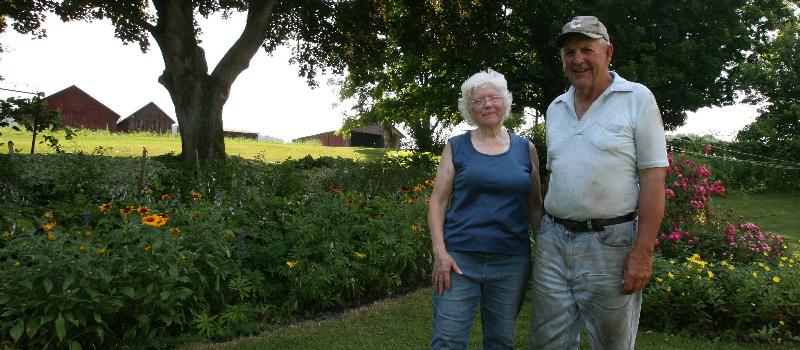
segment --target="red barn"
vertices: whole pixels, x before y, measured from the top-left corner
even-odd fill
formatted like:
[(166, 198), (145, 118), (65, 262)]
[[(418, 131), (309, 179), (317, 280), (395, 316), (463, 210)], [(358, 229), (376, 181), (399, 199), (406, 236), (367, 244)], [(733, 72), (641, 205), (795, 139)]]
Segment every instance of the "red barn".
[(385, 143), (382, 126), (375, 124), (371, 124), (366, 126), (357, 128), (351, 130), (351, 138), (346, 139), (341, 135), (336, 135), (334, 131), (317, 134), (294, 139), (293, 142), (298, 142), (314, 140), (319, 140), (322, 146), (366, 147), (381, 148), (400, 148), (400, 142), (406, 136), (393, 126), (391, 130), (391, 142), (387, 146)]
[(49, 110), (57, 111), (61, 113), (61, 120), (64, 125), (71, 128), (82, 129), (88, 129), (116, 131), (117, 122), (121, 117), (109, 108), (85, 92), (74, 85), (48, 96), (44, 99)]
[(151, 102), (118, 123), (117, 124), (117, 130), (125, 132), (145, 131), (161, 133), (167, 133), (171, 132), (171, 127), (176, 122), (154, 103)]

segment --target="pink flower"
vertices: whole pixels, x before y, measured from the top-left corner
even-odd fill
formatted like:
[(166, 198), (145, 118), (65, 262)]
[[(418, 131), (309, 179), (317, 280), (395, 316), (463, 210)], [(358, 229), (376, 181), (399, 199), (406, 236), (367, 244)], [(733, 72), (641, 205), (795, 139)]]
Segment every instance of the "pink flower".
[(704, 152), (706, 154), (707, 154), (711, 153), (712, 149), (711, 145), (706, 145)]
[(675, 193), (671, 188), (670, 190), (669, 188), (665, 190), (665, 195), (667, 199), (674, 197), (675, 197)]
[(681, 240), (681, 235), (678, 231), (674, 231), (669, 235), (669, 239), (674, 242), (677, 242)]

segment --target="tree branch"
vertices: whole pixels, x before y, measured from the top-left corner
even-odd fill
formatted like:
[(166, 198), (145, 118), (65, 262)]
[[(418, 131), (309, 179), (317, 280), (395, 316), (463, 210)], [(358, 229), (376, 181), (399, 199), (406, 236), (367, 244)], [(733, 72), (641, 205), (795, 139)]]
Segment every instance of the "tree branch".
[(259, 49), (266, 38), (269, 23), (272, 13), (272, 9), (278, 0), (260, 1), (256, 0), (249, 2), (246, 25), (241, 35), (224, 56), (217, 65), (212, 73), (213, 77), (222, 84), (231, 85), (241, 72), (248, 68), (250, 61)]

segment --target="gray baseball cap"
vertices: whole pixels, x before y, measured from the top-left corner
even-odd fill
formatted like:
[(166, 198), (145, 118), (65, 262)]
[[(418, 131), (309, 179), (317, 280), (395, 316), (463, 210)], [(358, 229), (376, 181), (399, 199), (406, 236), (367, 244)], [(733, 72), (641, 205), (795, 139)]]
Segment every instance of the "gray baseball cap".
[(606, 28), (602, 22), (595, 16), (577, 16), (563, 26), (561, 32), (557, 37), (555, 42), (557, 47), (561, 47), (568, 36), (575, 33), (584, 35), (594, 39), (598, 39), (602, 38), (610, 43), (610, 39)]

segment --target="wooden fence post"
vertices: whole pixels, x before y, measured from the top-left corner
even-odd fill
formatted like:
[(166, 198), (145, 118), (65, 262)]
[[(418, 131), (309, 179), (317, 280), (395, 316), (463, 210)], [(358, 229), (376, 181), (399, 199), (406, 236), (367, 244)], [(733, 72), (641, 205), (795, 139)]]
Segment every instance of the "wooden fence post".
[(138, 186), (139, 194), (141, 197), (142, 191), (144, 188), (144, 179), (146, 162), (147, 154), (147, 150), (143, 146), (143, 150), (140, 162), (140, 168)]
[(9, 139), (8, 146), (9, 163), (12, 163), (14, 159), (14, 145), (13, 141), (10, 141)]

